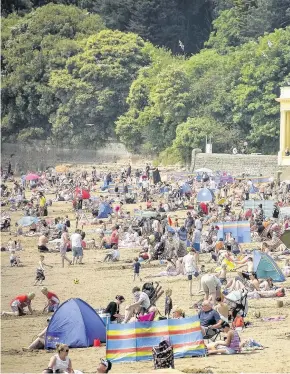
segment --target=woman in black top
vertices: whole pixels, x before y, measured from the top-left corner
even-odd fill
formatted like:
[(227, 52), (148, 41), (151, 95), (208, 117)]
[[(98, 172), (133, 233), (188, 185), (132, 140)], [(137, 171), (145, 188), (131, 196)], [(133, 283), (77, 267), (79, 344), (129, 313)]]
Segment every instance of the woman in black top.
[(115, 301), (110, 302), (104, 312), (110, 314), (110, 321), (112, 322), (116, 321), (119, 317), (121, 317), (119, 313), (119, 305), (125, 301), (125, 299), (123, 296), (117, 295), (115, 299)]

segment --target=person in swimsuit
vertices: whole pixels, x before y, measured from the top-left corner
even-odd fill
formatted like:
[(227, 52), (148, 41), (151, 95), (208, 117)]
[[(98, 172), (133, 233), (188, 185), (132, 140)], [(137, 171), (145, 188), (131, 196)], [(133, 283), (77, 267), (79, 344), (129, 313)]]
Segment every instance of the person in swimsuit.
[(208, 354), (235, 354), (239, 352), (240, 350), (240, 338), (237, 331), (231, 329), (229, 324), (227, 322), (223, 322), (220, 328), (220, 330), (226, 334), (226, 336), (225, 340), (217, 341), (213, 343), (207, 344)]
[(74, 373), (71, 360), (68, 356), (69, 351), (69, 347), (65, 344), (56, 344), (56, 346), (57, 354), (51, 357), (50, 362), (49, 360), (48, 368), (43, 371), (44, 374), (49, 373)]

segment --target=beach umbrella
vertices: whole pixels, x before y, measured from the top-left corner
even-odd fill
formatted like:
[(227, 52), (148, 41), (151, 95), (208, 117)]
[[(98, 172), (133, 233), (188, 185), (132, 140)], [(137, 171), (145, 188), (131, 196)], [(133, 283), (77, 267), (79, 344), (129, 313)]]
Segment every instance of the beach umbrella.
[(212, 202), (214, 200), (214, 196), (213, 192), (209, 189), (205, 188), (203, 188), (198, 192), (197, 197), (197, 201), (200, 202)]
[(35, 180), (41, 178), (36, 174), (31, 173), (25, 176), (27, 177), (25, 179), (28, 181)]
[(21, 226), (26, 227), (24, 226), (29, 226), (33, 223), (38, 223), (39, 219), (36, 217), (28, 216), (24, 216), (26, 217), (22, 217), (18, 222), (18, 225)]

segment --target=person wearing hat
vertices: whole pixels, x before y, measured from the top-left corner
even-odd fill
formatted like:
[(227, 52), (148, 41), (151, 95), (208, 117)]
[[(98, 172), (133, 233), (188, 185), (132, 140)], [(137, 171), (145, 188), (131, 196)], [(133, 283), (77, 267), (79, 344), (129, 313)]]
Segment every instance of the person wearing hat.
[(104, 359), (100, 359), (100, 361), (99, 365), (97, 369), (97, 373), (107, 373), (111, 370), (112, 366), (112, 364), (110, 360)]
[(2, 312), (2, 316), (5, 315), (11, 315), (18, 316), (25, 315), (24, 308), (26, 308), (27, 307), (31, 315), (32, 313), (33, 315), (33, 311), (31, 307), (31, 302), (35, 297), (35, 293), (31, 293), (17, 296), (11, 301), (10, 305), (12, 312)]
[(104, 312), (110, 314), (110, 322), (113, 323), (117, 323), (117, 320), (123, 317), (120, 314), (120, 304), (124, 302), (125, 300), (125, 299), (122, 295), (118, 295), (115, 297), (115, 301), (110, 302)]
[(58, 309), (60, 302), (60, 301), (57, 295), (52, 292), (48, 291), (47, 287), (42, 287), (41, 292), (46, 296), (48, 301), (43, 310), (43, 314), (45, 311), (50, 312), (54, 312)]

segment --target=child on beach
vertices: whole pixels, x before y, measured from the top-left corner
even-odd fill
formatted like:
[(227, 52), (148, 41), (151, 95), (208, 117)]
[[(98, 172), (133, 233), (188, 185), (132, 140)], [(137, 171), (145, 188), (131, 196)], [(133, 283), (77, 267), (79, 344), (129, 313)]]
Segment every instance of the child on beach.
[(222, 264), (221, 267), (221, 269), (218, 274), (218, 277), (222, 285), (228, 284), (227, 283), (227, 266), (226, 264)]
[(44, 256), (42, 255), (41, 254), (40, 259), (36, 272), (36, 277), (34, 285), (35, 287), (39, 281), (40, 286), (41, 285), (42, 285), (43, 280), (45, 280), (44, 269), (45, 266), (50, 268), (54, 267), (45, 263), (44, 262)]
[(10, 256), (10, 265), (11, 267), (15, 266), (19, 267), (17, 266), (20, 266), (20, 258), (21, 257), (17, 256), (16, 257), (15, 250), (12, 250)]
[(135, 258), (135, 262), (133, 263), (134, 275), (133, 279), (135, 282), (136, 277), (138, 277), (141, 282), (143, 280), (140, 277), (140, 271), (141, 265), (138, 258)]

